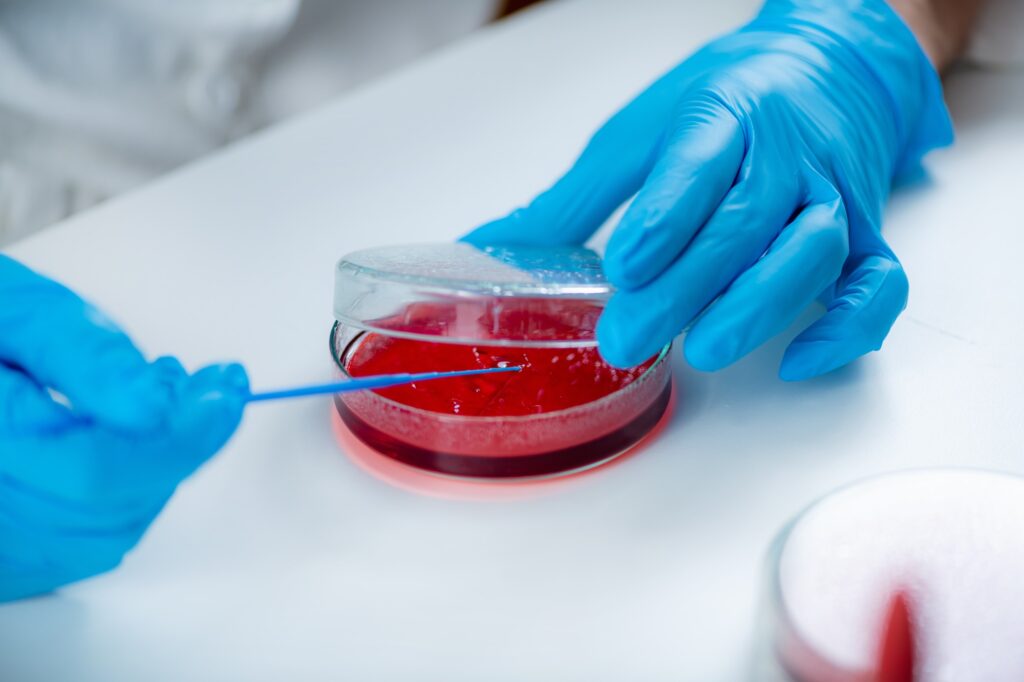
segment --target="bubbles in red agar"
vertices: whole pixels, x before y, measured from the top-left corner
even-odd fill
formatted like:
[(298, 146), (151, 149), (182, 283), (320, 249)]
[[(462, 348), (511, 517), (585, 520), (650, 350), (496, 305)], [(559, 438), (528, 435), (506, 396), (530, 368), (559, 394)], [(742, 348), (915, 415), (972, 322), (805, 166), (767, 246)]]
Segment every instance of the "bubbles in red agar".
[(362, 341), (349, 360), (347, 368), (351, 375), (358, 376), (404, 372), (421, 372), (520, 366), (521, 372), (437, 380), (377, 390), (378, 394), (402, 404), (430, 411), (467, 416), (519, 416), (557, 411), (597, 400), (625, 387), (642, 375), (654, 362), (653, 358), (638, 367), (617, 370), (604, 362), (595, 347), (581, 347), (564, 349), (491, 347), (427, 342), (370, 334)]

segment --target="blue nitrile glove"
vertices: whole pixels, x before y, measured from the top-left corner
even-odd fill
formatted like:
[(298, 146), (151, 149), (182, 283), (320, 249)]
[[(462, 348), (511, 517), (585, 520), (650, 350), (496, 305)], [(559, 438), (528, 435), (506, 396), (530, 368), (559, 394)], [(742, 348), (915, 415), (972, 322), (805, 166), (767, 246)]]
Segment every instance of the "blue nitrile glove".
[(180, 482), (224, 444), (238, 425), (249, 386), (244, 369), (240, 365), (210, 366), (190, 376), (173, 357), (147, 363), (126, 335), (94, 308), (67, 289), (0, 254), (0, 601), (43, 593), (61, 585), (108, 570), (118, 564), (125, 553), (134, 546)]
[(584, 242), (624, 200), (638, 193), (609, 242), (605, 258), (606, 273), (618, 290), (597, 328), (601, 352), (613, 365), (628, 366), (643, 361), (692, 323), (685, 342), (685, 356), (696, 369), (714, 370), (727, 366), (784, 329), (818, 296), (828, 305), (826, 314), (797, 337), (784, 355), (780, 375), (789, 381), (823, 374), (879, 347), (906, 302), (908, 286), (904, 271), (880, 233), (882, 209), (894, 177), (913, 169), (926, 151), (951, 142), (952, 132), (938, 77), (907, 26), (883, 0), (769, 0), (752, 23), (709, 44), (660, 79), (605, 124), (566, 175), (527, 206), (464, 237), (473, 244), (563, 244)]

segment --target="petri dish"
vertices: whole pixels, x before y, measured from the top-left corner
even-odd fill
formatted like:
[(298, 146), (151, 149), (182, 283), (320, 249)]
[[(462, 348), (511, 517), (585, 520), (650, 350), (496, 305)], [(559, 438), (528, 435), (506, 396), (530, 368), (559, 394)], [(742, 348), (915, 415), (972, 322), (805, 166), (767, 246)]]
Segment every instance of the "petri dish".
[(329, 345), (338, 373), (348, 376), (520, 365), (521, 372), (437, 381), (336, 396), (334, 404), (345, 427), (374, 450), (410, 466), (443, 475), (489, 479), (515, 479), (558, 475), (596, 466), (629, 450), (654, 429), (669, 405), (672, 387), (667, 348), (637, 367), (619, 370), (606, 364), (598, 353), (594, 328), (612, 289), (604, 277), (598, 255), (585, 248), (478, 248), (461, 242), (383, 247), (356, 252), (343, 257), (336, 266), (335, 319)]
[(840, 489), (813, 504), (782, 529), (769, 552), (758, 646), (752, 680), (811, 682), (876, 682), (880, 680), (913, 680), (917, 682), (1024, 679), (1024, 592), (1018, 584), (1024, 565), (1024, 478), (997, 472), (952, 468), (912, 470), (877, 476)]

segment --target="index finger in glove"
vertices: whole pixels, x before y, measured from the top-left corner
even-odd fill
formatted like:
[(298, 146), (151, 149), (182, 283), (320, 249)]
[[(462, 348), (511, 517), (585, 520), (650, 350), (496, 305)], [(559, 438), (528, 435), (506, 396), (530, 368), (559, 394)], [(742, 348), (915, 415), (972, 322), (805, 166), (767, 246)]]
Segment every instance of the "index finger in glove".
[(62, 285), (39, 275), (9, 258), (0, 255), (0, 360), (19, 369), (41, 386), (55, 389), (65, 396), (76, 411), (113, 427), (131, 430), (151, 428), (159, 422), (168, 406), (169, 397), (159, 377), (125, 333), (99, 311)]
[(94, 423), (80, 423), (44, 438), (26, 436), (0, 441), (0, 472), (27, 485), (59, 498), (78, 502), (96, 500), (112, 503), (167, 497), (179, 482), (215, 453), (228, 440), (240, 421), (248, 390), (244, 369), (237, 365), (209, 367), (186, 379), (178, 390), (179, 396), (165, 423), (157, 430), (140, 434), (130, 434), (106, 428)]

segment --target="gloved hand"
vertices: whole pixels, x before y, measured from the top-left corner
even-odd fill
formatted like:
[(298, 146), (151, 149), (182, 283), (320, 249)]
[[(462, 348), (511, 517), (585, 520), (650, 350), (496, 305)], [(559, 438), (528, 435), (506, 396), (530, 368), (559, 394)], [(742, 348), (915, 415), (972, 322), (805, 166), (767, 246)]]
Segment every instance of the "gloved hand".
[(780, 375), (789, 381), (823, 374), (879, 347), (907, 299), (908, 283), (902, 267), (880, 234), (882, 210), (894, 176), (912, 170), (927, 150), (951, 142), (952, 132), (938, 77), (909, 29), (882, 0), (768, 0), (752, 23), (707, 45), (656, 82), (601, 127), (568, 174), (527, 206), (464, 237), (473, 244), (567, 244), (584, 242), (624, 200), (637, 193), (607, 245), (604, 269), (617, 290), (597, 327), (600, 352), (615, 366), (637, 365), (690, 325), (683, 350), (690, 364), (706, 371), (725, 367), (789, 326), (817, 296), (827, 303), (827, 313), (797, 337), (784, 355)]
[(210, 366), (190, 376), (173, 357), (147, 363), (126, 335), (95, 309), (67, 289), (0, 254), (0, 601), (42, 593), (63, 584), (112, 569), (138, 540), (180, 482), (224, 444), (238, 425), (249, 384), (240, 365)]

